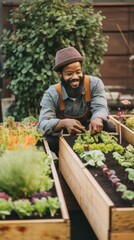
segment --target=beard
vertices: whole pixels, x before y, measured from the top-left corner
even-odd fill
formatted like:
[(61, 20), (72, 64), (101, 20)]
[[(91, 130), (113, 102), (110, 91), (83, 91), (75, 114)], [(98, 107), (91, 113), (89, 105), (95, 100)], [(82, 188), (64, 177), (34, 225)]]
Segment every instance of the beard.
[(73, 88), (71, 87), (69, 82), (63, 79), (65, 78), (61, 77), (61, 85), (64, 86), (65, 89), (69, 97), (75, 98), (81, 95), (81, 94), (83, 90), (84, 84), (82, 83), (84, 83), (83, 79), (84, 79), (83, 75), (80, 79), (79, 77), (79, 86), (77, 88)]

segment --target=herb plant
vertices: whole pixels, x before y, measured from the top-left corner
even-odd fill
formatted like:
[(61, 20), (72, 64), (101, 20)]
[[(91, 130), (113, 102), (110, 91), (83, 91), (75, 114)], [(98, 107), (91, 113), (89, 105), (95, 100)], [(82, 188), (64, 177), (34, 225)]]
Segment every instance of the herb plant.
[(23, 148), (12, 151), (8, 151), (4, 152), (0, 158), (0, 191), (4, 192), (11, 196), (14, 199), (16, 199), (24, 197), (30, 197), (34, 192), (39, 191), (46, 191), (52, 188), (53, 184), (53, 182), (49, 175), (50, 175), (51, 170), (50, 169), (51, 160), (49, 156), (42, 149), (38, 149), (34, 146), (25, 149)]

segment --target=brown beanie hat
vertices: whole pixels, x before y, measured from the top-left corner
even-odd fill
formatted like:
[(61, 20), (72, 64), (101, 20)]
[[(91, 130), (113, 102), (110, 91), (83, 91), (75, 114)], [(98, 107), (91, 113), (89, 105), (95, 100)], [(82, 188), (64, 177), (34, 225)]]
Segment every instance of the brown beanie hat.
[(55, 67), (54, 65), (53, 70), (57, 72), (60, 68), (74, 62), (80, 61), (81, 63), (84, 59), (84, 57), (82, 57), (80, 53), (73, 47), (66, 47), (68, 48), (64, 48), (58, 51), (57, 51), (55, 59)]

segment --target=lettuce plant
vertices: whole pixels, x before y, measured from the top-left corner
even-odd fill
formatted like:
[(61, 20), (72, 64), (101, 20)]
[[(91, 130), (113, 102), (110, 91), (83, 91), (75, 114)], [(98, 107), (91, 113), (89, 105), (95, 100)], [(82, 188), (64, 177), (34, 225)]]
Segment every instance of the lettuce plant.
[(48, 197), (48, 205), (51, 217), (53, 217), (57, 211), (60, 207), (60, 203), (57, 197), (53, 198), (52, 197)]
[(32, 214), (34, 210), (34, 208), (30, 201), (27, 199), (20, 199), (13, 202), (13, 209), (21, 219), (27, 216), (28, 217), (32, 216)]
[(37, 199), (37, 197), (34, 202), (34, 209), (40, 217), (43, 217), (46, 213), (48, 210), (48, 203), (47, 198), (43, 197), (41, 199)]
[(3, 220), (4, 218), (5, 220), (6, 216), (10, 215), (13, 208), (12, 202), (9, 200), (3, 199), (5, 198), (0, 198), (0, 216)]

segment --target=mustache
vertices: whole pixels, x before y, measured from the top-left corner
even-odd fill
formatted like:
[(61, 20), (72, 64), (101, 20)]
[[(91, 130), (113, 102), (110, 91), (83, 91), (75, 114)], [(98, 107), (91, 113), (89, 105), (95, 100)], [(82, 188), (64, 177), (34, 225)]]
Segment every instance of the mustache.
[(69, 79), (71, 80), (67, 80), (67, 83), (71, 84), (72, 83), (76, 82), (80, 82), (80, 79)]

